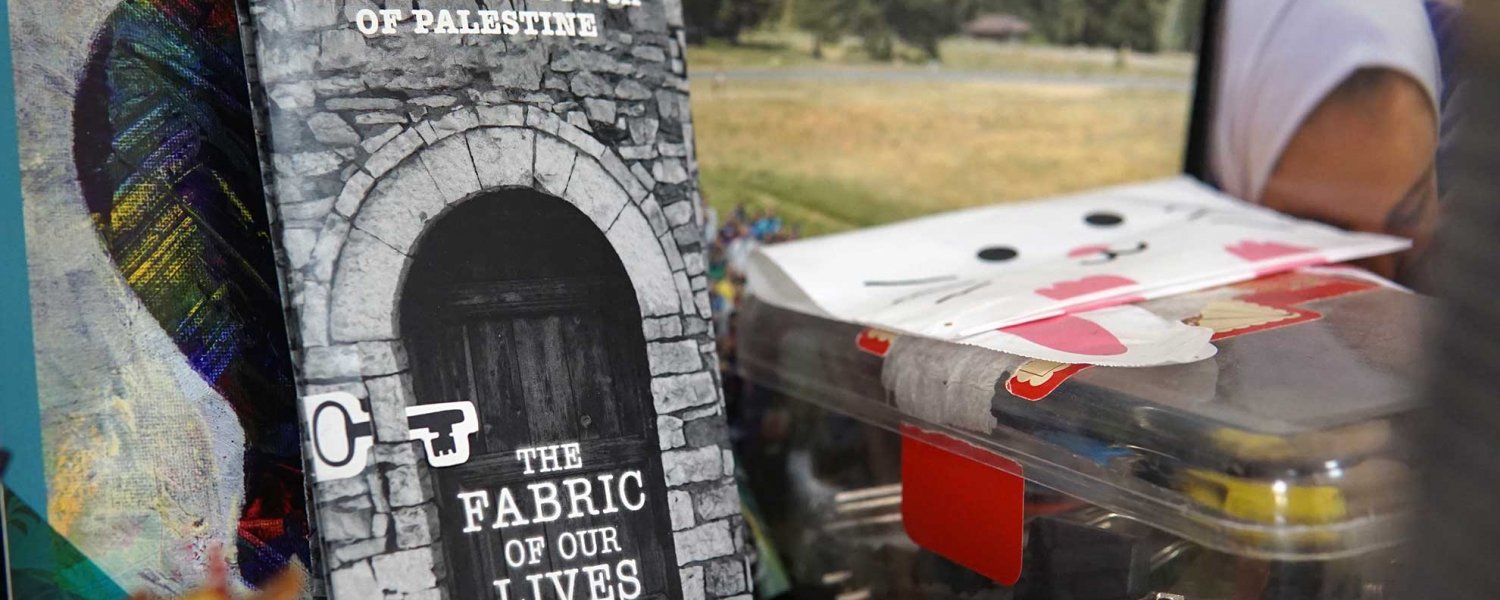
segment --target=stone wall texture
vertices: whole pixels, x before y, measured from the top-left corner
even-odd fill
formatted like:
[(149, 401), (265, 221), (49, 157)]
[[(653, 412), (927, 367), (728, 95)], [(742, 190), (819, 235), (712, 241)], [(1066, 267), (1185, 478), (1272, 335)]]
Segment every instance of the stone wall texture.
[(266, 163), (281, 246), (280, 256), (304, 393), (346, 390), (369, 402), (377, 441), (368, 477), (319, 484), (315, 494), (327, 585), (339, 598), (442, 599), (448, 573), (443, 563), (433, 484), (419, 444), (409, 440), (402, 409), (414, 400), (395, 313), (402, 277), (426, 224), (470, 196), (501, 187), (528, 186), (571, 202), (598, 224), (626, 266), (640, 300), (668, 499), (673, 537), (684, 598), (749, 598), (752, 573), (728, 447), (710, 316), (680, 8), (674, 0), (647, 0), (637, 8), (613, 9), (601, 4), (532, 0), (530, 9), (587, 11), (599, 14), (599, 38), (509, 37), (470, 35), (362, 35), (352, 23), (358, 9), (528, 9), (525, 0), (248, 0), (248, 26), (269, 158)]

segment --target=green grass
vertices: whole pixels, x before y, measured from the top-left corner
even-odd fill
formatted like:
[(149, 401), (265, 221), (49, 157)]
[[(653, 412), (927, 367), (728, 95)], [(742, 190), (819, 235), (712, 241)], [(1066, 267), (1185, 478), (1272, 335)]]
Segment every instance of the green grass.
[(752, 170), (726, 165), (703, 169), (700, 175), (708, 202), (723, 215), (727, 215), (737, 205), (742, 205), (754, 213), (772, 208), (786, 223), (799, 225), (805, 237), (870, 226), (894, 220), (919, 216), (923, 212), (879, 190), (852, 182), (792, 174), (761, 169)]

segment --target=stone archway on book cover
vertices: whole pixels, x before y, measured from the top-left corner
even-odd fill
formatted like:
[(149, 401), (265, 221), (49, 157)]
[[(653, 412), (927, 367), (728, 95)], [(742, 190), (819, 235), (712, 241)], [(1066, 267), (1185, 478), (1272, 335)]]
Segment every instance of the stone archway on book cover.
[[(501, 573), (473, 573), (487, 549), (455, 539), (453, 500), (442, 496), (466, 485), (487, 486), (477, 471), (448, 473), (427, 466), (419, 444), (412, 444), (403, 411), (410, 405), (446, 401), (444, 369), (496, 363), (445, 352), (466, 343), (462, 330), (510, 333), (505, 366), (489, 380), (493, 392), (474, 397), (481, 413), (514, 410), (498, 389), (525, 394), (530, 389), (582, 396), (604, 393), (604, 387), (582, 380), (582, 373), (608, 371), (616, 414), (607, 416), (602, 405), (573, 401), (534, 425), (550, 432), (528, 442), (551, 443), (566, 430), (642, 468), (652, 503), (636, 522), (619, 525), (639, 545), (645, 597), (678, 598), (702, 594), (704, 571), (689, 564), (733, 550), (733, 528), (694, 526), (693, 497), (730, 475), (727, 451), (716, 444), (684, 447), (681, 431), (658, 431), (657, 424), (682, 422), (669, 414), (685, 406), (702, 406), (709, 366), (699, 359), (699, 340), (653, 323), (700, 315), (693, 289), (677, 269), (683, 258), (659, 205), (612, 150), (585, 132), (534, 107), (508, 105), (464, 108), (409, 128), (369, 157), (345, 185), (333, 208), (337, 216), (318, 235), (298, 300), (302, 319), (324, 319), (328, 345), (308, 347), (302, 363), (324, 381), (359, 381), (361, 385), (309, 385), (309, 391), (350, 387), (369, 399), (377, 440), (366, 496), (319, 492), (325, 539), (334, 591), (364, 589), (372, 576), (406, 590), (443, 589), (463, 597)], [(472, 251), (471, 272), (432, 275), (428, 250), (449, 258)], [(577, 252), (570, 261), (507, 261), (505, 253), (554, 253), (570, 246)], [(527, 431), (482, 422), (499, 446), (520, 444)], [(456, 335), (432, 334), (433, 314), (461, 315)], [(486, 255), (477, 227), (495, 227), (494, 235), (526, 234), (526, 240), (493, 240), (494, 254)], [(593, 358), (559, 359), (557, 344), (594, 349)], [(374, 522), (370, 527), (337, 523), (345, 515)], [(599, 346), (579, 341), (601, 335), (611, 338)], [(719, 465), (720, 473), (701, 473), (704, 464)], [(452, 294), (426, 293), (440, 287)]]

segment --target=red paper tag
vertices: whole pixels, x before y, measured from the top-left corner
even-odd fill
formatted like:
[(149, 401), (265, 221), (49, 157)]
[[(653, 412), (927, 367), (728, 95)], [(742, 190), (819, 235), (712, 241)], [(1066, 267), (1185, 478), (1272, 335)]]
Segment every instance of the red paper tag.
[(856, 339), (856, 347), (860, 350), (878, 357), (885, 357), (889, 350), (896, 334), (875, 329), (867, 328), (860, 331)]
[(1071, 364), (1033, 359), (1022, 364), (1014, 375), (1005, 382), (1005, 389), (1017, 397), (1032, 401), (1039, 401), (1047, 396), (1065, 381), (1077, 373), (1093, 366), (1085, 364)]
[(1024, 535), (1024, 482), (1021, 465), (993, 453), (945, 435), (903, 425), (902, 464), (902, 514), (906, 533), (918, 545), (1007, 586), (1014, 584), (1021, 575)]

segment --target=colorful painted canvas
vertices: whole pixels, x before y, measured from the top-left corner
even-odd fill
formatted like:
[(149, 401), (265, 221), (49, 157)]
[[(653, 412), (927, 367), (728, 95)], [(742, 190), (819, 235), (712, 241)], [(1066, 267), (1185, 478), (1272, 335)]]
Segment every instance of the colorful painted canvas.
[(6, 415), (1, 442), (15, 454), (6, 483), (17, 597), (118, 598), (130, 590), (172, 595), (202, 583), (210, 556), (225, 556), (234, 588), (255, 588), (293, 561), (309, 561), (308, 522), (292, 378), (236, 3), (171, 0), (98, 0), (68, 4), (8, 2), (13, 57), (26, 273), (35, 361), (36, 393), (0, 398)]

